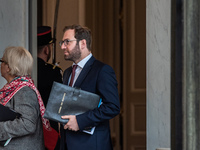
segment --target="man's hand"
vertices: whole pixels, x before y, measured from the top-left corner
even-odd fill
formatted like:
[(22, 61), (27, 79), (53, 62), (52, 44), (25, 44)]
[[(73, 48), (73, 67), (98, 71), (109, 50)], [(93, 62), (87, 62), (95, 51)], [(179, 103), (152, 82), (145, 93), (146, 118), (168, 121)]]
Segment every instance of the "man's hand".
[(66, 116), (61, 116), (62, 119), (69, 119), (68, 123), (64, 126), (64, 129), (66, 129), (74, 131), (78, 131), (79, 129), (78, 122), (77, 124), (76, 116), (74, 115), (64, 115)]

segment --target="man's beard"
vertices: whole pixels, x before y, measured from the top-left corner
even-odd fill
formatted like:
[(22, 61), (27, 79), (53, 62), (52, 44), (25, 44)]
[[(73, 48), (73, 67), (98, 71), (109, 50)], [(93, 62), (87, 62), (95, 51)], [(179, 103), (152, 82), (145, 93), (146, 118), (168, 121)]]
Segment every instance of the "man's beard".
[(81, 55), (81, 51), (80, 50), (79, 45), (76, 45), (69, 53), (69, 55), (65, 56), (67, 55), (64, 55), (64, 59), (67, 60), (74, 61), (74, 62), (79, 59), (80, 59)]

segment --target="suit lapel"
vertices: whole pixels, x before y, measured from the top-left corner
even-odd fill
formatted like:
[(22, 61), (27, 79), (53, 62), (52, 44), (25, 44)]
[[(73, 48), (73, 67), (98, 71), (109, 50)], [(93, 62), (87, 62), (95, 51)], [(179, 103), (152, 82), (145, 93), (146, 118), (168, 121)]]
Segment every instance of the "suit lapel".
[(93, 63), (94, 63), (95, 59), (93, 56), (92, 56), (85, 65), (77, 79), (74, 85), (74, 87), (80, 87), (82, 83), (87, 75), (91, 68)]
[(67, 73), (63, 76), (64, 78), (63, 79), (63, 83), (66, 85), (68, 85), (69, 78), (71, 74), (72, 70), (72, 67), (68, 68), (68, 71), (65, 72)]

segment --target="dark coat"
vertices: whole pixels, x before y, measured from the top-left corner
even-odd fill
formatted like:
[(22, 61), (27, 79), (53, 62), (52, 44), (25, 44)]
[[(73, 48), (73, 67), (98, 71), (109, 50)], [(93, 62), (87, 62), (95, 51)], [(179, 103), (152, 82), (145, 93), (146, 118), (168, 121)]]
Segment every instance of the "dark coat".
[[(38, 89), (40, 93), (45, 106), (46, 107), (51, 90), (52, 86), (54, 81), (61, 83), (62, 83), (62, 69), (59, 67), (55, 65), (47, 63), (45, 61), (40, 58), (38, 58), (38, 81), (37, 83)], [(49, 119), (52, 128), (54, 128), (58, 133), (58, 123), (54, 121), (50, 120)], [(55, 149), (59, 149), (59, 142)]]
[(39, 58), (38, 59), (38, 85), (37, 85), (45, 106), (46, 106), (50, 93), (53, 82), (54, 81), (61, 83), (62, 83), (62, 76), (61, 71), (63, 71), (59, 67), (52, 64), (47, 63), (43, 60)]
[[(120, 110), (119, 95), (118, 96), (117, 82), (116, 77), (114, 71), (110, 66), (103, 63), (97, 60), (92, 56), (86, 64), (81, 72), (74, 85), (74, 86), (90, 92), (98, 94), (102, 99), (102, 105), (98, 108), (76, 116), (80, 131), (75, 132), (68, 130), (64, 130), (62, 127), (61, 134), (61, 150), (65, 150), (64, 143), (68, 150), (80, 150), (78, 149), (85, 150), (113, 150), (112, 146), (110, 133), (109, 120), (119, 114)], [(69, 67), (69, 68), (65, 70), (63, 77), (63, 83), (67, 85), (73, 67)], [(93, 135), (90, 135), (81, 131), (90, 126), (94, 126), (96, 127)]]

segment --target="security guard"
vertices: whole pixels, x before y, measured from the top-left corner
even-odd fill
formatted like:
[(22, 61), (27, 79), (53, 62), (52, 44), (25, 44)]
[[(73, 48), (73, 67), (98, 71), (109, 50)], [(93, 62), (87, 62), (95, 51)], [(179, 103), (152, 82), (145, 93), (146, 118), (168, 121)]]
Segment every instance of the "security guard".
[[(51, 27), (47, 26), (40, 26), (39, 25), (37, 34), (38, 50), (38, 73), (38, 83), (37, 81), (38, 89), (39, 91), (43, 100), (45, 107), (47, 104), (53, 82), (54, 81), (61, 83), (62, 83), (62, 73), (61, 75), (62, 70), (61, 68), (55, 65), (48, 63), (47, 63), (51, 56), (52, 47), (53, 41), (51, 34)], [(58, 131), (58, 123), (50, 120), (51, 127)], [(57, 143), (57, 146), (59, 146), (59, 143)], [(56, 147), (55, 150), (59, 148), (57, 147)]]

